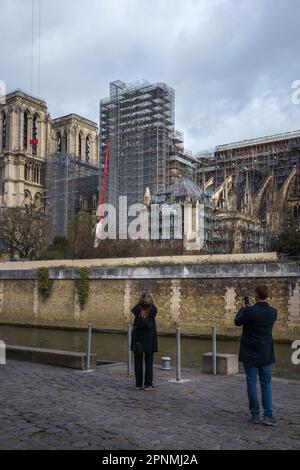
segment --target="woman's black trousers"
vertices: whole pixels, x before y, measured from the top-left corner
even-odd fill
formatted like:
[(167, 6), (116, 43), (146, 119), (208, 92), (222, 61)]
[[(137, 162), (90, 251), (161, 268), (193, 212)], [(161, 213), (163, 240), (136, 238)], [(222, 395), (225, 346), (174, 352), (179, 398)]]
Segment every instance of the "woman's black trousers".
[[(135, 368), (136, 386), (139, 387), (143, 387), (143, 382), (145, 387), (149, 387), (153, 385), (153, 353), (148, 354), (144, 353), (146, 354), (135, 354)], [(145, 378), (143, 373), (144, 369), (143, 364), (145, 361)]]

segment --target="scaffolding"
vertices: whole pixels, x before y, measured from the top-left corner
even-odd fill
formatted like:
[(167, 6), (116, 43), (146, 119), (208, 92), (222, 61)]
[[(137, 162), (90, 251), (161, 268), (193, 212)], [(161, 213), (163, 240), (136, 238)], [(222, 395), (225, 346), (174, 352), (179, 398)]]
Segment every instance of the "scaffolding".
[[(170, 210), (170, 213), (177, 214), (177, 206), (180, 204), (182, 211), (183, 234), (184, 232), (184, 207), (186, 204), (190, 204), (195, 208), (199, 202), (199, 204), (203, 205), (203, 219), (202, 221), (204, 233), (203, 248), (200, 250), (202, 254), (211, 254), (215, 252), (215, 240), (214, 236), (215, 224), (215, 213), (210, 198), (210, 194), (197, 186), (192, 180), (184, 176), (177, 180), (176, 183), (164, 190), (159, 191), (153, 196), (152, 203), (159, 205), (162, 211), (165, 208)], [(182, 252), (184, 252), (184, 242), (182, 245)], [(170, 231), (174, 234), (174, 228)], [(158, 243), (163, 243), (161, 239)], [(195, 213), (193, 217), (197, 217)], [(162, 229), (160, 229), (160, 233), (162, 233)]]
[(196, 180), (199, 186), (209, 190), (215, 203), (216, 213), (215, 240), (215, 252), (230, 252), (235, 241), (237, 246), (244, 252), (264, 251), (272, 238), (287, 226), (300, 227), (300, 130), (288, 133), (275, 135), (218, 146), (212, 151), (201, 152), (197, 155), (196, 172)]
[(144, 80), (132, 84), (126, 84), (120, 81), (112, 82), (110, 86), (110, 97), (102, 100), (100, 104), (100, 129), (101, 155), (105, 154), (108, 141), (111, 145), (110, 159), (108, 171), (107, 201), (117, 208), (119, 195), (127, 195), (129, 205), (143, 202), (146, 187), (153, 193), (168, 186), (169, 170), (169, 155), (171, 143), (174, 135), (175, 107), (175, 91), (163, 83), (152, 84)]
[(168, 185), (172, 185), (176, 183), (176, 181), (183, 177), (186, 177), (193, 180), (194, 176), (194, 169), (196, 160), (191, 151), (188, 151), (184, 146), (184, 136), (182, 132), (175, 130), (173, 138), (171, 142), (169, 154), (169, 172)]
[(98, 205), (99, 193), (99, 168), (95, 166), (82, 162), (79, 158), (67, 153), (53, 154), (46, 157), (45, 170), (45, 181), (46, 191), (44, 196), (45, 212), (51, 217), (52, 225), (52, 239), (56, 236), (62, 236), (67, 237), (68, 233), (68, 225), (70, 218), (80, 211), (87, 211), (95, 214)]
[(285, 133), (272, 136), (238, 142), (231, 144), (217, 146), (213, 153), (201, 153), (197, 155), (196, 175), (197, 183), (201, 186), (209, 181), (213, 182), (212, 188), (217, 189), (224, 181), (224, 175), (233, 175), (236, 189), (239, 189), (239, 193), (242, 194), (245, 186), (246, 179), (248, 178), (251, 186), (252, 192), (255, 194), (260, 186), (267, 177), (272, 174), (274, 178), (274, 184), (279, 188), (282, 186), (295, 167), (297, 168), (297, 173), (293, 187), (292, 194), (293, 198), (300, 198), (300, 131)]

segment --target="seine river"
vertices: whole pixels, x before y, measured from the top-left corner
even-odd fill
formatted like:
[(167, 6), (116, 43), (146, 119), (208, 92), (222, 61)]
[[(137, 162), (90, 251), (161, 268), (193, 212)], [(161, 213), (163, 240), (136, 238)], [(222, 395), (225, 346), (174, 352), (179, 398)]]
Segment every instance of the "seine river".
[[(0, 339), (11, 345), (28, 346), (81, 352), (86, 351), (87, 334), (83, 331), (57, 330), (31, 327), (5, 326), (0, 326)], [(93, 353), (97, 354), (98, 361), (119, 362), (126, 362), (127, 336), (120, 334), (95, 332), (93, 335)], [(188, 367), (201, 368), (201, 360), (202, 354), (211, 351), (211, 343), (209, 340), (196, 338), (182, 338), (181, 344), (182, 354), (182, 367)], [(291, 361), (292, 351), (291, 344), (284, 344), (276, 343), (275, 348), (277, 362), (274, 366), (274, 376), (293, 379), (300, 380), (300, 366), (294, 366)], [(160, 363), (160, 357), (166, 355), (172, 357), (172, 365), (175, 365), (175, 337), (159, 337), (159, 352), (156, 356), (156, 363)], [(218, 340), (217, 345), (218, 352), (227, 353), (237, 353), (239, 348), (239, 342), (230, 340)]]

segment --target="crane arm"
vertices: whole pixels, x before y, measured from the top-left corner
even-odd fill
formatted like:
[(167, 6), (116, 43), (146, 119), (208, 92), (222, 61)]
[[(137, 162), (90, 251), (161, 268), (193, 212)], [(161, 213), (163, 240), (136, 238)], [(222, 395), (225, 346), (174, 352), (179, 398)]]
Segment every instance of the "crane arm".
[(106, 193), (107, 176), (108, 166), (110, 150), (110, 142), (108, 142), (106, 152), (102, 183), (101, 190), (99, 198), (99, 206), (97, 212), (97, 223), (95, 229), (95, 240), (94, 247), (96, 248), (98, 247), (100, 243), (103, 225), (104, 213), (105, 191)]

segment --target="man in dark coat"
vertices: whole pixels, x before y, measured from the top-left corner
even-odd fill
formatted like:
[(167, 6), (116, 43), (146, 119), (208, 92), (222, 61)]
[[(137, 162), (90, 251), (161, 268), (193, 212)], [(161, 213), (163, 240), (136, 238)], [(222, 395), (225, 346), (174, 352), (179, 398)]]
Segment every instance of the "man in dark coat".
[(134, 352), (135, 364), (136, 388), (141, 390), (143, 387), (143, 362), (145, 358), (145, 372), (144, 389), (148, 390), (153, 388), (153, 354), (158, 351), (156, 323), (155, 319), (157, 314), (157, 309), (152, 300), (151, 296), (143, 294), (139, 303), (131, 310), (135, 317), (133, 326), (131, 350)]
[(267, 303), (269, 289), (265, 286), (258, 286), (255, 290), (255, 295), (256, 303), (253, 305), (244, 305), (237, 314), (235, 321), (235, 326), (243, 326), (243, 330), (240, 347), (239, 361), (243, 363), (246, 375), (247, 383), (247, 389), (249, 401), (249, 408), (252, 416), (250, 422), (256, 424), (260, 423), (259, 414), (259, 403), (257, 389), (257, 375), (258, 373), (261, 389), (262, 399), (262, 403), (264, 411), (264, 418), (263, 423), (269, 426), (277, 424), (273, 416), (272, 401), (272, 390), (271, 386), (272, 374), (272, 365), (275, 361), (274, 349), (272, 333), (273, 327), (277, 319), (277, 311)]

